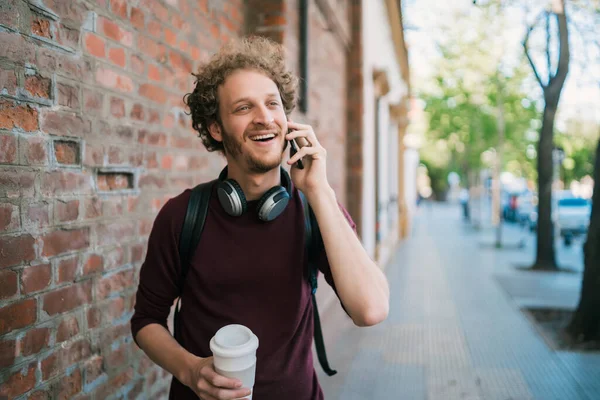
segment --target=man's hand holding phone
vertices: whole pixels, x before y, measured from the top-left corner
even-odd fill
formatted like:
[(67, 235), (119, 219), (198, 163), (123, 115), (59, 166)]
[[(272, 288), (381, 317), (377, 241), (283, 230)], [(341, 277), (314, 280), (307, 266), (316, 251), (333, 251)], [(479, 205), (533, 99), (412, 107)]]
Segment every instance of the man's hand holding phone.
[[(288, 121), (288, 133), (285, 139), (290, 141), (290, 150), (291, 156), (287, 163), (294, 166), (291, 171), (291, 177), (296, 187), (308, 196), (312, 193), (321, 189), (330, 188), (327, 180), (326, 169), (326, 151), (321, 145), (317, 139), (312, 127), (308, 125), (296, 123), (292, 121)], [(298, 161), (302, 162), (302, 168), (295, 166)]]

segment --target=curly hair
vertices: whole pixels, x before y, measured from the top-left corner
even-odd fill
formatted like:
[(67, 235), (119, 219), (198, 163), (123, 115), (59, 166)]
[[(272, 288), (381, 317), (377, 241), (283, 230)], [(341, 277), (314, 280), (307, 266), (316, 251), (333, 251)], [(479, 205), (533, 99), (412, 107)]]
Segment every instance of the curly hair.
[(207, 62), (201, 65), (197, 73), (192, 73), (196, 79), (194, 91), (185, 95), (183, 101), (189, 107), (192, 118), (192, 128), (199, 132), (199, 136), (208, 151), (224, 151), (223, 143), (217, 141), (211, 136), (208, 128), (213, 122), (221, 123), (219, 115), (219, 107), (218, 88), (230, 74), (239, 69), (248, 69), (257, 70), (265, 74), (274, 81), (278, 88), (286, 115), (290, 115), (296, 105), (297, 98), (296, 91), (298, 84), (298, 79), (286, 68), (284, 48), (280, 45), (264, 37), (257, 37), (244, 38), (230, 42), (226, 45)]

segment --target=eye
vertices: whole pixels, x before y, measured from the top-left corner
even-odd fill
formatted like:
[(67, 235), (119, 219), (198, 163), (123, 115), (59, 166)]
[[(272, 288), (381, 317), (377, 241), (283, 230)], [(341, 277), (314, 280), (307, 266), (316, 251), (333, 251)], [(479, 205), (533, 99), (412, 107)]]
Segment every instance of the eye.
[(235, 111), (245, 111), (249, 109), (249, 106), (245, 105), (240, 107)]
[(280, 104), (276, 101), (273, 101), (269, 103), (271, 104), (269, 105), (273, 106), (277, 106)]

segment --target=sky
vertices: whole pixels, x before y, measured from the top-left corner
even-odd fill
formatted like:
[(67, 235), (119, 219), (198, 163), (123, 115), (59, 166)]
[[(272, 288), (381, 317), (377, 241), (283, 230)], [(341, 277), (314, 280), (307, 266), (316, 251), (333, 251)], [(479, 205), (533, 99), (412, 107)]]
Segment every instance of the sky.
[[(403, 0), (403, 14), (413, 87), (417, 89), (435, 72), (433, 60), (440, 57), (435, 45), (436, 41), (444, 41), (446, 29), (462, 29), (468, 36), (470, 27), (463, 24), (473, 24), (481, 12), (472, 0)], [(596, 57), (595, 62), (588, 62), (584, 64), (580, 61), (571, 61), (569, 74), (562, 92), (556, 123), (559, 129), (564, 126), (565, 121), (570, 118), (584, 119), (600, 123), (600, 57)], [(525, 20), (535, 16), (534, 12), (527, 14), (516, 8), (511, 10), (499, 37), (504, 42), (505, 62), (516, 62), (523, 54), (522, 42), (525, 32)], [(570, 31), (571, 54), (582, 54), (582, 45), (577, 34)], [(533, 85), (532, 95), (541, 98), (541, 89)], [(533, 36), (532, 41), (540, 37)]]

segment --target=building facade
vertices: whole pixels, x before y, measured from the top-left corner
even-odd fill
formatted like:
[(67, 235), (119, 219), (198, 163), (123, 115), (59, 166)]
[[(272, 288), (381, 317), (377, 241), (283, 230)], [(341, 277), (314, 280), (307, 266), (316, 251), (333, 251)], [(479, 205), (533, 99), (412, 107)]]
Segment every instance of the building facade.
[[(139, 270), (156, 213), (169, 198), (198, 183), (214, 178), (224, 165), (224, 158), (206, 151), (192, 128), (181, 98), (193, 89), (191, 72), (228, 40), (250, 34), (266, 35), (285, 46), (290, 66), (302, 77), (300, 105), (291, 118), (311, 124), (328, 153), (328, 177), (338, 197), (358, 223), (360, 237), (370, 254), (383, 266), (408, 225), (403, 147), (408, 91), (408, 66), (403, 41), (399, 1), (387, 0), (7, 0), (0, 3), (0, 398), (162, 398), (166, 398), (169, 376), (142, 354), (130, 337), (129, 320), (132, 314)], [(333, 303), (331, 291), (319, 290), (319, 300), (325, 308)]]

